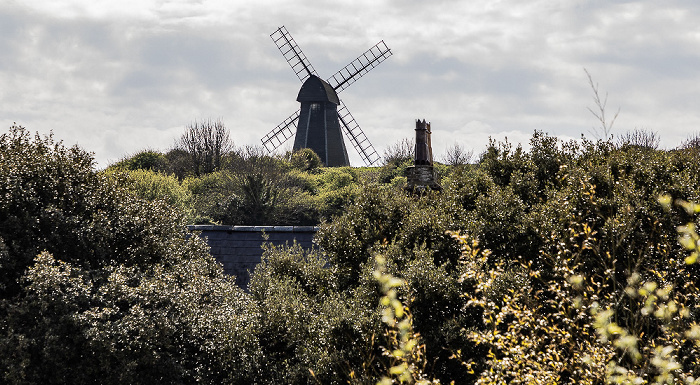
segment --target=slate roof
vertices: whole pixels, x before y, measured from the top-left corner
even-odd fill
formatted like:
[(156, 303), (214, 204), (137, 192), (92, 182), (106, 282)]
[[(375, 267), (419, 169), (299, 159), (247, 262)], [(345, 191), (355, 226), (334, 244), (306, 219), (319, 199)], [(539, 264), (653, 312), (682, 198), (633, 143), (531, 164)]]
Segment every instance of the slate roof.
[(329, 102), (339, 106), (340, 102), (336, 92), (331, 85), (318, 77), (312, 74), (303, 84), (299, 92), (297, 99), (298, 102), (316, 102), (318, 103)]
[[(187, 227), (190, 232), (197, 231), (207, 241), (212, 255), (223, 267), (226, 274), (236, 275), (236, 283), (241, 287), (246, 289), (250, 280), (250, 274), (261, 260), (263, 252), (262, 246), (265, 241), (277, 246), (287, 244), (291, 245), (295, 240), (303, 248), (309, 250), (314, 246), (313, 239), (319, 228), (312, 226), (224, 226), (202, 225), (191, 225)], [(264, 239), (263, 234), (267, 236), (268, 240)]]

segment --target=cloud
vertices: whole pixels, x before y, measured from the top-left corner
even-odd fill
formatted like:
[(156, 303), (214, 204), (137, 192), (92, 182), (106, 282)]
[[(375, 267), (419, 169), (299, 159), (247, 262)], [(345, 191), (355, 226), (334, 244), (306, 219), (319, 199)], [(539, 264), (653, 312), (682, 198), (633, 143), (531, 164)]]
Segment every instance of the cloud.
[(259, 138), (299, 107), (295, 100), (300, 84), (268, 36), (278, 27), (285, 24), (321, 76), (330, 76), (382, 38), (395, 54), (340, 95), (380, 152), (399, 138), (412, 136), (414, 119), (423, 118), (433, 122), (435, 144), (457, 140), (476, 148), (488, 144), (488, 136), (527, 140), (536, 128), (564, 138), (577, 138), (597, 123), (585, 107), (593, 105), (584, 67), (590, 71), (602, 92), (609, 92), (608, 107), (613, 111), (622, 108), (614, 131), (644, 128), (659, 131), (663, 146), (673, 147), (700, 125), (694, 101), (700, 98), (700, 4), (690, 0), (650, 1), (571, 0), (566, 2), (501, 0), (492, 2), (365, 0), (355, 2), (262, 0), (257, 2), (136, 0), (125, 2), (69, 0), (63, 1), (4, 2), (0, 7), (0, 46), (4, 59), (0, 63), (0, 121), (8, 127), (14, 120), (42, 133), (53, 129), (56, 136), (94, 151), (101, 164), (146, 147), (166, 149), (193, 119), (222, 118), (239, 145), (259, 144)]

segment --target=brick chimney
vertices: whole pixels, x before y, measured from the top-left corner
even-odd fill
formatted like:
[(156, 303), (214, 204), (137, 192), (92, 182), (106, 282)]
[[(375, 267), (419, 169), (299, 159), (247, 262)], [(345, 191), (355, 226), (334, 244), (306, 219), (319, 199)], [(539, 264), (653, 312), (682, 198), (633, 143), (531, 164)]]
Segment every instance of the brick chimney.
[(437, 183), (435, 173), (433, 167), (433, 159), (431, 143), (431, 134), (430, 123), (423, 120), (417, 120), (415, 129), (416, 133), (414, 160), (414, 166), (408, 168), (407, 173), (407, 190), (414, 192), (422, 193), (428, 188), (435, 190), (442, 190), (441, 186)]

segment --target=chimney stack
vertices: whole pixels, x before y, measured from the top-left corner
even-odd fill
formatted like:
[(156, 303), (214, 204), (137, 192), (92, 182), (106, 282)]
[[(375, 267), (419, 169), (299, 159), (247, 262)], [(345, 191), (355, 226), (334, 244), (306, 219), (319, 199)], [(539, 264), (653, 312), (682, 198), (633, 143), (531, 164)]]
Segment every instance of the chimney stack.
[(430, 123), (423, 120), (417, 120), (415, 129), (416, 133), (414, 160), (414, 166), (408, 168), (407, 183), (407, 190), (422, 193), (428, 188), (435, 190), (442, 190), (441, 186), (437, 183), (435, 173), (433, 167), (433, 157), (431, 143), (431, 132)]

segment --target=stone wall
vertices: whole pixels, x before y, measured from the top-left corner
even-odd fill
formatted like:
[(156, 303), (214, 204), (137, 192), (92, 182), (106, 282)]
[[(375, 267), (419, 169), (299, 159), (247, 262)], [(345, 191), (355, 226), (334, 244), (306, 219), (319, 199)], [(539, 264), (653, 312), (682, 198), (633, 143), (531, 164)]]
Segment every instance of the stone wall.
[[(265, 241), (275, 245), (293, 244), (295, 240), (303, 249), (310, 249), (314, 246), (313, 238), (319, 228), (311, 226), (230, 226), (190, 225), (187, 230), (194, 232), (198, 232), (201, 237), (205, 238), (210, 248), (212, 256), (222, 265), (226, 273), (236, 276), (236, 283), (243, 288), (247, 288), (250, 278), (250, 274), (261, 260), (263, 252), (262, 246)], [(264, 239), (265, 234), (269, 239)]]

